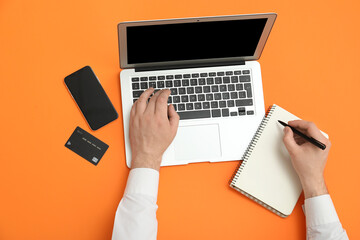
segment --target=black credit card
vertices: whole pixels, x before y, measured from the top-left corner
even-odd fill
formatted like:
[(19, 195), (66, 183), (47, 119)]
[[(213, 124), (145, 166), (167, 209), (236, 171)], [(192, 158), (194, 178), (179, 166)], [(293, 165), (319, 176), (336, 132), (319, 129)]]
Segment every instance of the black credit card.
[(105, 153), (109, 146), (89, 133), (79, 127), (77, 127), (68, 140), (65, 144), (65, 148), (66, 147), (76, 153), (90, 162), (95, 165), (97, 165)]

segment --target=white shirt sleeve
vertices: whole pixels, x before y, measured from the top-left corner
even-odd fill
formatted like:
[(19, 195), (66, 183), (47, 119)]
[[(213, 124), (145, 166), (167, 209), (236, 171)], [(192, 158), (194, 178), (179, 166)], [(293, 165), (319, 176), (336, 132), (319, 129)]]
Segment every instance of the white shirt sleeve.
[(346, 231), (342, 227), (334, 206), (329, 194), (325, 194), (327, 195), (322, 195), (311, 198), (305, 199), (305, 208), (307, 236), (307, 240), (349, 240)]
[(156, 212), (158, 207), (156, 203), (157, 199), (159, 179), (159, 172), (153, 169), (147, 168), (137, 168), (131, 170), (129, 174), (126, 188), (123, 197), (120, 202), (115, 216), (115, 220), (113, 230), (112, 240), (143, 240), (141, 239), (154, 240), (157, 238), (157, 225)]

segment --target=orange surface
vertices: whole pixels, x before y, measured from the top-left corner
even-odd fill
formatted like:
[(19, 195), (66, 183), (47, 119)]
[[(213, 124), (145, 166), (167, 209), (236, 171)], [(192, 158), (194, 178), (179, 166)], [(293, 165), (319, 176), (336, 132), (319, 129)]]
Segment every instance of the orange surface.
[[(211, 2), (207, 0), (100, 1), (86, 0), (39, 1), (0, 0), (0, 57), (1, 101), (0, 239), (62, 239), (111, 239), (115, 210), (122, 196), (129, 170), (125, 165), (123, 132), (121, 118), (93, 133), (96, 137), (111, 145), (99, 165), (95, 167), (64, 147), (65, 142), (77, 125), (91, 132), (64, 85), (63, 78), (70, 73), (86, 65), (90, 65), (98, 76), (116, 109), (121, 114), (117, 36), (116, 23), (126, 21), (270, 12), (278, 12), (278, 17), (260, 61), (262, 69), (266, 108), (274, 102), (302, 118), (314, 121), (323, 130), (329, 134), (333, 145), (325, 172), (327, 183), (340, 218), (351, 239), (360, 239), (360, 231), (358, 226), (360, 211), (359, 169), (358, 144), (360, 111), (358, 110), (360, 86), (359, 78), (360, 34), (359, 2), (355, 0), (297, 1), (280, 1), (255, 0), (249, 1), (227, 0)], [(301, 207), (302, 196), (291, 216), (286, 219), (280, 218), (228, 187), (228, 181), (237, 165), (236, 161), (216, 164), (204, 163), (162, 168), (158, 201), (159, 239), (305, 239), (305, 222)]]

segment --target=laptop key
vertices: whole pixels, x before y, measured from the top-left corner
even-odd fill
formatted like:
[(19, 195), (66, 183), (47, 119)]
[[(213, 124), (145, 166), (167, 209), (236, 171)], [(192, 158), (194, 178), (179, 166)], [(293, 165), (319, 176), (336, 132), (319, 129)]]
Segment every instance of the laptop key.
[(222, 109), (222, 116), (224, 117), (228, 117), (229, 115), (229, 109)]
[(223, 83), (230, 83), (230, 77), (223, 77)]
[(196, 95), (190, 95), (190, 102), (196, 102), (197, 100), (197, 99)]
[(222, 98), (225, 100), (230, 99), (230, 94), (228, 92), (224, 92), (223, 94), (222, 92)]
[(210, 72), (209, 75), (211, 77), (215, 77), (216, 75), (216, 73), (214, 72)]
[(231, 92), (230, 96), (231, 94), (231, 99), (237, 99), (238, 97), (238, 93), (236, 92)]
[(175, 80), (174, 83), (174, 87), (180, 87), (181, 85), (181, 81), (179, 80)]
[(210, 86), (204, 86), (203, 89), (204, 94), (205, 93), (209, 93), (210, 91)]
[(198, 79), (199, 85), (205, 85), (206, 83), (206, 82), (205, 78), (200, 78)]
[(179, 88), (178, 90), (180, 95), (186, 94), (186, 89), (184, 88)]
[(173, 87), (173, 82), (171, 81), (167, 81), (166, 80), (165, 85), (167, 88)]
[(173, 96), (173, 102), (175, 103), (179, 103), (180, 101), (180, 96)]
[(254, 111), (253, 110), (249, 110), (248, 112), (247, 110), (247, 115), (254, 115)]
[[(179, 106), (177, 107), (179, 111), (184, 111), (185, 109), (185, 104), (181, 103), (177, 105)], [(179, 113), (178, 112), (178, 114), (179, 114)]]
[(172, 75), (168, 75), (167, 74), (166, 79), (174, 79), (174, 76)]
[(185, 74), (184, 73), (183, 78), (190, 78), (192, 76), (189, 74)]
[(208, 118), (212, 117), (211, 116), (210, 110), (200, 110), (198, 111), (194, 111), (178, 112), (179, 116), (180, 116), (180, 120), (191, 119)]
[(212, 101), (213, 99), (213, 94), (206, 94), (206, 100), (208, 101)]
[(158, 76), (157, 79), (160, 80), (165, 80), (165, 76)]
[(171, 95), (177, 95), (178, 93), (178, 92), (177, 88), (171, 88), (170, 91), (171, 91)]
[(234, 83), (238, 83), (238, 76), (232, 76), (231, 78), (231, 82)]
[(239, 108), (238, 109), (239, 116), (242, 115), (246, 115), (246, 113), (245, 108), (241, 108), (243, 107)]
[(195, 87), (195, 93), (202, 93), (202, 87)]
[(219, 92), (219, 88), (218, 85), (212, 85), (211, 87), (211, 91), (214, 92)]
[(211, 104), (211, 108), (219, 108), (218, 103), (217, 101), (212, 101)]
[(229, 75), (233, 75), (233, 72), (231, 71), (226, 71), (226, 75), (229, 76)]
[(237, 107), (238, 106), (252, 106), (253, 104), (253, 100), (251, 99), (239, 99), (235, 101)]
[(134, 77), (133, 79), (132, 77), (132, 82), (138, 82), (139, 80), (139, 78), (138, 77)]
[(193, 78), (198, 78), (199, 76), (199, 74), (197, 73), (195, 73), (190, 76)]
[(194, 92), (194, 87), (187, 87), (187, 94), (193, 94)]
[(223, 72), (217, 72), (217, 76), (224, 76), (226, 74)]
[(170, 96), (169, 95), (167, 103), (170, 104), (172, 103), (172, 97)]
[(209, 109), (210, 107), (210, 103), (208, 102), (203, 102), (203, 109)]
[(242, 82), (250, 82), (250, 75), (244, 75), (239, 77), (241, 83)]
[(189, 100), (188, 96), (187, 95), (183, 95), (182, 97), (181, 95), (181, 101), (184, 102), (188, 102)]
[(246, 98), (246, 92), (244, 91), (240, 91), (239, 94), (239, 98)]
[(237, 116), (239, 114), (236, 112), (232, 112), (231, 111), (230, 116)]
[(137, 98), (141, 96), (140, 95), (145, 91), (133, 91), (133, 98)]
[(226, 101), (219, 101), (219, 107), (221, 108), (225, 108), (226, 106)]
[(182, 75), (181, 74), (177, 74), (176, 76), (175, 74), (175, 79), (182, 79)]
[(211, 110), (212, 114), (212, 117), (221, 117), (220, 109), (213, 109)]
[(196, 102), (195, 104), (194, 102), (194, 108), (197, 109), (201, 109), (201, 103), (200, 102)]
[(158, 81), (157, 84), (157, 88), (164, 88), (164, 81)]
[(227, 90), (227, 86), (225, 85), (220, 85), (220, 91), (222, 92), (226, 92)]
[(234, 74), (237, 75), (241, 75), (241, 70), (237, 70), (239, 71), (234, 71)]
[(206, 73), (200, 73), (200, 77), (207, 77), (209, 75)]
[(251, 83), (245, 83), (244, 86), (245, 91), (246, 89), (247, 97), (250, 98), (252, 97)]
[(220, 77), (215, 77), (215, 84), (222, 84), (222, 78)]
[(191, 79), (190, 82), (191, 87), (192, 86), (196, 86), (197, 84), (197, 79)]
[(237, 91), (242, 90), (243, 90), (243, 84), (239, 83), (237, 84), (236, 85), (236, 89)]
[(214, 78), (207, 78), (206, 81), (207, 79), (207, 84), (210, 85), (214, 84)]
[(156, 76), (151, 76), (150, 75), (149, 80), (153, 81), (156, 80)]
[(198, 97), (198, 101), (205, 101), (205, 95), (203, 94), (199, 94)]
[(139, 83), (132, 83), (132, 89), (134, 90), (138, 90), (140, 88)]
[(149, 87), (156, 88), (156, 82), (149, 82)]
[(250, 70), (243, 70), (242, 73), (245, 74), (250, 74)]
[(227, 103), (228, 107), (234, 107), (235, 105), (235, 104), (234, 100), (228, 100)]
[(187, 103), (186, 106), (186, 110), (193, 110), (194, 108), (193, 103)]
[(148, 83), (146, 82), (142, 82), (141, 85), (141, 89), (147, 89), (148, 87)]
[(148, 79), (148, 77), (140, 77), (140, 81), (147, 81)]
[(189, 86), (189, 80), (187, 79), (183, 80), (182, 81), (182, 86)]
[(221, 93), (215, 93), (214, 95), (214, 99), (217, 100), (221, 100)]
[(229, 84), (228, 87), (228, 91), (235, 91), (235, 85), (233, 84)]

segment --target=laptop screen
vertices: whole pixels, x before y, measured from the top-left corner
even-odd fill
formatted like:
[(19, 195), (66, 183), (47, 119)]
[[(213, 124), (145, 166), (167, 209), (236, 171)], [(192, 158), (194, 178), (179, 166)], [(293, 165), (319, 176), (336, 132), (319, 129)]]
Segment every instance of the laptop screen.
[(129, 26), (126, 28), (127, 38), (128, 64), (163, 62), (173, 61), (210, 59), (234, 57), (240, 57), (253, 56), (257, 47), (268, 18), (259, 18), (257, 19), (249, 19), (224, 21), (202, 22), (137, 26)]

